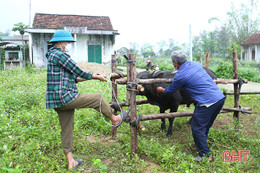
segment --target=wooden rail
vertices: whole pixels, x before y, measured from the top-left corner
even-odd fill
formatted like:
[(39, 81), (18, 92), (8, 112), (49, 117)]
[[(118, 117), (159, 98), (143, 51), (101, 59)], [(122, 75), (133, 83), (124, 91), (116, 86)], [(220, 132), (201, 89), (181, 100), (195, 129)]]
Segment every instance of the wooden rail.
[[(141, 121), (152, 120), (156, 119), (167, 118), (182, 117), (193, 116), (193, 112), (172, 112), (170, 113), (153, 114), (146, 115), (142, 115)], [(223, 108), (220, 112), (220, 113), (237, 112), (247, 113), (251, 113), (251, 109), (252, 110), (250, 107), (246, 107), (241, 109), (239, 108)], [(130, 120), (130, 118), (128, 118), (124, 121), (129, 122)]]
[[(173, 79), (174, 78), (160, 78), (158, 79), (140, 79), (138, 80), (138, 84), (157, 84), (168, 83), (172, 83)], [(213, 80), (218, 84), (234, 84), (238, 82), (240, 80), (238, 79), (216, 79), (218, 80)], [(117, 79), (115, 80), (115, 84), (127, 84), (127, 79), (121, 78), (122, 79)], [(246, 79), (244, 79), (244, 83), (248, 83), (248, 80)]]

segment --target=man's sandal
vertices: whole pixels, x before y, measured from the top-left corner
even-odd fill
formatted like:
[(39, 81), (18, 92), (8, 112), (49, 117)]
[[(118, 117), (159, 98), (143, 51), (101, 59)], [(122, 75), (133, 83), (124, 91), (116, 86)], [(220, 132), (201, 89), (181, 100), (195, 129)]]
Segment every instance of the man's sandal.
[(83, 159), (79, 159), (74, 161), (77, 161), (78, 163), (74, 168), (73, 170), (75, 170), (83, 163)]
[(120, 122), (116, 125), (114, 125), (112, 126), (117, 128), (122, 124), (123, 120), (124, 122), (127, 117), (130, 111), (130, 109), (126, 110), (128, 111), (122, 111), (124, 112), (120, 113), (121, 118), (122, 118), (121, 122)]
[(195, 147), (190, 148), (192, 147), (187, 147), (186, 146), (185, 151), (189, 152), (193, 151), (197, 151), (197, 148)]

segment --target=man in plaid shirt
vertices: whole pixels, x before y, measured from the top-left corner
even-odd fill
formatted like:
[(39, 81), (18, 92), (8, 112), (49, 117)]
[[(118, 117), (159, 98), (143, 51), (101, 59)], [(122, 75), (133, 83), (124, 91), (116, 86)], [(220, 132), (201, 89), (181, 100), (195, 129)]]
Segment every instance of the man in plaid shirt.
[(126, 118), (130, 110), (121, 113), (120, 116), (115, 116), (112, 112), (110, 105), (104, 100), (101, 94), (93, 93), (78, 93), (76, 83), (88, 80), (95, 79), (102, 81), (107, 81), (106, 77), (100, 74), (96, 73), (92, 73), (81, 70), (65, 51), (67, 45), (71, 42), (75, 42), (70, 32), (63, 30), (59, 30), (54, 33), (53, 37), (50, 42), (55, 44), (55, 46), (49, 49), (46, 55), (48, 59), (47, 72), (47, 81), (46, 104), (46, 108), (49, 109), (53, 108), (57, 112), (59, 116), (59, 120), (61, 127), (61, 137), (63, 148), (64, 154), (66, 155), (68, 162), (68, 169), (72, 168), (76, 169), (82, 164), (83, 160), (81, 159), (75, 160), (72, 155), (73, 149), (73, 140), (74, 118), (74, 113), (75, 109), (80, 108), (93, 108), (99, 111), (100, 109), (102, 114), (110, 119), (114, 127), (119, 127)]

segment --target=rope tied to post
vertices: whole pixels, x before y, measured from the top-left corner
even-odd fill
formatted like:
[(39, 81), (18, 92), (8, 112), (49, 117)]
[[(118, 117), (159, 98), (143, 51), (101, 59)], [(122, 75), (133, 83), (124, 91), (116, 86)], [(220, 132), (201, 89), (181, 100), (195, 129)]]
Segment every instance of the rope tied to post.
[(136, 119), (134, 120), (130, 120), (130, 126), (137, 126), (140, 122), (142, 118), (142, 115), (140, 114), (138, 114)]
[(127, 63), (132, 63), (136, 62), (136, 60), (127, 60)]
[(135, 88), (137, 88), (138, 82), (129, 82), (126, 86), (127, 91), (139, 91)]
[(242, 114), (247, 113), (251, 114), (252, 112), (251, 111), (247, 111), (244, 107), (240, 106), (239, 107), (240, 111)]
[[(239, 89), (238, 87), (237, 99), (235, 105), (239, 104), (238, 103), (239, 97), (240, 97), (240, 93), (243, 83), (245, 83), (245, 80), (241, 77), (239, 77), (237, 82), (234, 84), (238, 84)], [(234, 94), (235, 94), (235, 93), (234, 92)]]
[(235, 83), (239, 85), (239, 93), (240, 93), (242, 86), (245, 82), (245, 80), (241, 77), (239, 77), (238, 81)]

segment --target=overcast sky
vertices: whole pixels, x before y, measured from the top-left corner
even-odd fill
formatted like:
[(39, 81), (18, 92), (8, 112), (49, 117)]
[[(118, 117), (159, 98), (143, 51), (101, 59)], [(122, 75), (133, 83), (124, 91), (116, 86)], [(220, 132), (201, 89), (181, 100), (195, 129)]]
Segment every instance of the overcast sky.
[[(214, 28), (212, 24), (208, 25), (208, 19), (212, 17), (218, 17), (220, 20), (225, 21), (226, 14), (230, 9), (232, 3), (238, 8), (242, 2), (246, 2), (249, 0), (71, 0), (31, 0), (31, 17), (33, 22), (34, 13), (67, 14), (72, 14), (96, 16), (109, 16), (113, 25), (114, 29), (119, 31), (120, 35), (116, 39), (116, 48), (124, 46), (129, 47), (129, 42), (137, 42), (140, 46), (144, 43), (150, 43), (154, 45), (159, 41), (173, 39), (179, 43), (188, 43), (189, 39), (189, 26), (191, 23), (192, 29), (192, 34), (197, 36), (200, 31)], [(15, 24), (21, 22), (28, 25), (29, 23), (29, 0), (0, 0), (0, 19), (1, 23), (0, 28), (0, 32), (5, 32), (9, 29), (10, 31)]]

